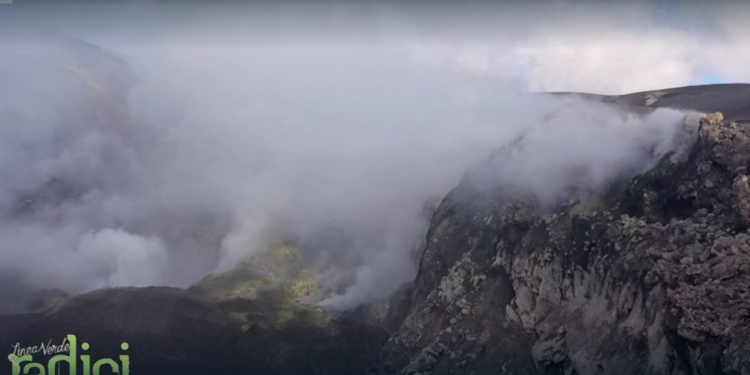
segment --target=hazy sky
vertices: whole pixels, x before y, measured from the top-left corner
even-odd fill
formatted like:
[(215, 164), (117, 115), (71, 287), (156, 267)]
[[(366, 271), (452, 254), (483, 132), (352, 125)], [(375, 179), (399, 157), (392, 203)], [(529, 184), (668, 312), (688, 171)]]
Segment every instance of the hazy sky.
[(636, 2), (552, 1), (515, 2), (418, 2), (402, 6), (394, 2), (368, 2), (364, 5), (351, 5), (344, 2), (270, 3), (224, 1), (188, 2), (166, 1), (45, 2), (16, 0), (12, 6), (19, 13), (115, 51), (127, 53), (145, 49), (238, 49), (281, 43), (303, 45), (326, 42), (347, 43), (360, 46), (387, 45), (400, 48), (418, 61), (434, 64), (450, 65), (480, 74), (490, 74), (524, 79), (528, 89), (535, 91), (581, 91), (614, 94), (692, 84), (723, 82), (744, 82), (750, 80), (750, 49), (745, 43), (750, 28), (744, 17), (750, 13), (750, 4), (743, 2), (689, 2), (667, 1)]

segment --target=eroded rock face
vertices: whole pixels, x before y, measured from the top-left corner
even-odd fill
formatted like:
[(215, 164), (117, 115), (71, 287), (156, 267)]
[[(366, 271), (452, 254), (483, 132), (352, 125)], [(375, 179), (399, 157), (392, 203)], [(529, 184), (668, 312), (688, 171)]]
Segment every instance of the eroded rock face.
[(747, 232), (750, 216), (750, 189), (747, 176), (750, 153), (750, 123), (723, 122), (719, 113), (701, 119), (698, 139), (686, 159), (674, 162), (667, 154), (655, 168), (605, 195), (597, 204), (569, 203), (550, 211), (540, 209), (530, 198), (472, 189), (467, 180), (446, 198), (433, 217), (408, 313), (398, 332), (387, 343), (382, 354), (381, 373), (480, 374), (750, 374), (750, 236)]

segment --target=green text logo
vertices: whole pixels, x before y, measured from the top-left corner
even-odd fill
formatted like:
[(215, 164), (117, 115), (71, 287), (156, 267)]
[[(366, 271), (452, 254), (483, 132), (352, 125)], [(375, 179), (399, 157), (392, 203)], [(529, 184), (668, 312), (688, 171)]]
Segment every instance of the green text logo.
[[(90, 345), (85, 342), (81, 344), (81, 351), (80, 360), (82, 365), (79, 374), (78, 361), (78, 352), (77, 339), (75, 335), (67, 335), (66, 342), (62, 348), (58, 347), (54, 352), (67, 351), (67, 354), (61, 354), (50, 358), (46, 366), (42, 363), (34, 362), (32, 354), (37, 352), (36, 348), (18, 349), (19, 345), (14, 346), (14, 352), (9, 356), (12, 366), (12, 375), (30, 374), (32, 369), (35, 370), (37, 375), (56, 375), (56, 368), (64, 363), (68, 366), (70, 375), (100, 375), (103, 367), (108, 368), (110, 372), (122, 375), (130, 375), (130, 363), (128, 355), (119, 355), (119, 362), (108, 358), (100, 359), (92, 364), (90, 356), (84, 353), (90, 349)], [(129, 347), (128, 343), (122, 343), (120, 347), (123, 351), (127, 351)], [(49, 349), (41, 351), (44, 353), (52, 353)]]

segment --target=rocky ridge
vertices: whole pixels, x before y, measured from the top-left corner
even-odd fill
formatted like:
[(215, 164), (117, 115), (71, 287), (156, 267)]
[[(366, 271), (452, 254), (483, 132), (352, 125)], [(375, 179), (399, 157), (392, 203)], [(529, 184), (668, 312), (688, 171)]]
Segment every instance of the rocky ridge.
[(504, 193), (501, 187), (489, 192), (473, 188), (468, 177), (447, 197), (433, 217), (407, 316), (397, 333), (390, 338), (382, 353), (381, 374), (583, 374), (750, 374), (750, 236), (747, 232), (750, 215), (750, 189), (747, 176), (750, 157), (750, 122), (723, 122), (720, 112), (701, 118), (697, 141), (685, 159), (676, 162), (667, 154), (655, 168), (606, 194), (596, 203), (569, 202), (549, 212), (538, 207), (532, 198)]

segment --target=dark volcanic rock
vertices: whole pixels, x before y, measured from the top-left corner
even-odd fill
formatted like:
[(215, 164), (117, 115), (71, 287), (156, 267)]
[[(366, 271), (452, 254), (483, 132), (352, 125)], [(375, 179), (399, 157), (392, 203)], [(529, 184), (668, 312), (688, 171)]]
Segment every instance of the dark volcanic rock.
[(385, 344), (380, 373), (481, 374), (750, 374), (750, 236), (747, 232), (750, 215), (750, 189), (747, 176), (750, 153), (750, 123), (722, 122), (720, 113), (702, 119), (698, 139), (686, 161), (674, 162), (667, 156), (653, 170), (632, 180), (624, 189), (613, 191), (597, 204), (571, 204), (550, 212), (541, 210), (531, 199), (495, 192), (475, 191), (467, 179), (447, 197), (433, 218), (409, 310), (401, 329)]
[(324, 313), (305, 306), (287, 304), (273, 292), (262, 294), (256, 299), (227, 299), (219, 303), (180, 289), (160, 287), (105, 289), (60, 301), (52, 308), (37, 313), (0, 316), (0, 346), (11, 348), (17, 343), (24, 347), (50, 342), (58, 343), (69, 334), (77, 335), (79, 345), (83, 342), (91, 343), (91, 358), (118, 358), (121, 342), (128, 342), (132, 374), (218, 374), (241, 373), (266, 374), (359, 374), (375, 367), (378, 354), (387, 336), (381, 329), (356, 321)]

